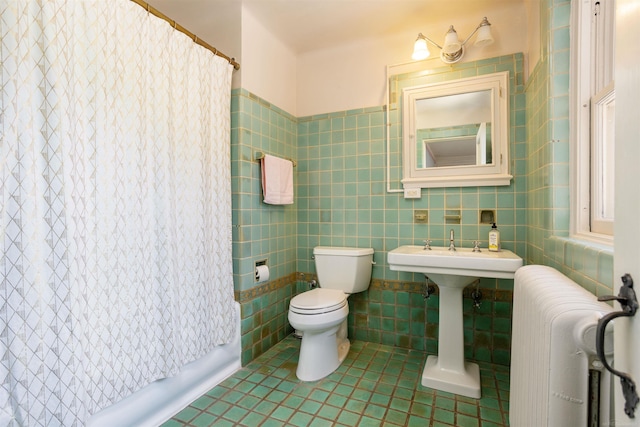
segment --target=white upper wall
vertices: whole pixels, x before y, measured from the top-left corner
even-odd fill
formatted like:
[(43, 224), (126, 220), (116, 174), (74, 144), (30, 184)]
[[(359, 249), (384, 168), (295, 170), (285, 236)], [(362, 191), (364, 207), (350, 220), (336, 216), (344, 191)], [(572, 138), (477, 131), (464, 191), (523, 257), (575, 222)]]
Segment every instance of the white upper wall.
[[(150, 5), (168, 17), (186, 28), (194, 34), (228, 56), (240, 62), (241, 56), (241, 3), (233, 0), (217, 0), (214, 6), (210, 0), (147, 0)], [(241, 87), (241, 70), (233, 72), (232, 87)], [(211, 14), (212, 5), (216, 9)]]
[(528, 65), (527, 76), (530, 75), (533, 70), (540, 59), (541, 55), (540, 21), (540, 2), (537, 0), (527, 0), (526, 4), (528, 21), (527, 26)]
[[(297, 117), (381, 105), (385, 104), (386, 67), (410, 61), (413, 42), (420, 31), (441, 44), (449, 25), (454, 25), (461, 40), (470, 35), (485, 14), (491, 23), (495, 44), (482, 49), (473, 48), (471, 39), (463, 62), (519, 52), (525, 53), (525, 74), (534, 68), (540, 57), (540, 4), (538, 0), (486, 0), (433, 2), (429, 13), (420, 12), (418, 18), (410, 21), (394, 21), (394, 32), (380, 31), (380, 35), (330, 48), (297, 54), (293, 47), (296, 43), (276, 37), (249, 7), (248, 0), (148, 0), (152, 5), (228, 55), (236, 58), (242, 68), (233, 74), (233, 87), (241, 87)], [(439, 50), (430, 45), (433, 57), (421, 63), (426, 68), (442, 67), (443, 63), (438, 58)], [(281, 7), (277, 16), (286, 15), (284, 0), (273, 0), (272, 4)], [(366, 21), (373, 29), (370, 34), (376, 34), (375, 29), (390, 23)], [(333, 21), (325, 14), (322, 19), (335, 25), (345, 25), (343, 21)], [(271, 5), (255, 2), (251, 6), (262, 5), (261, 14)], [(335, 6), (328, 3), (323, 6), (328, 13)], [(423, 10), (424, 3), (415, 3), (416, 10)], [(331, 34), (345, 33), (337, 27)], [(362, 29), (362, 21), (352, 23)], [(278, 31), (283, 34), (297, 34), (289, 31)], [(305, 6), (294, 2), (296, 8)], [(310, 8), (317, 13), (321, 9)]]
[[(460, 17), (457, 21), (432, 25), (428, 28), (409, 28), (404, 33), (388, 37), (364, 40), (353, 44), (299, 55), (298, 62), (297, 112), (298, 117), (366, 107), (385, 105), (386, 77), (386, 66), (409, 62), (414, 42), (418, 33), (422, 32), (428, 37), (441, 44), (450, 24), (454, 25), (461, 40), (467, 37), (479, 23), (482, 17)], [(469, 41), (463, 62), (521, 52), (526, 55), (528, 51), (527, 26), (529, 22), (527, 12), (521, 3), (514, 2), (513, 8), (507, 3), (501, 2), (502, 8), (487, 12), (495, 43), (485, 48), (475, 48), (473, 44), (474, 38)], [(439, 59), (439, 49), (429, 44), (432, 57), (424, 61), (424, 68), (436, 68), (444, 65)]]
[(241, 87), (273, 104), (291, 114), (297, 116), (296, 100), (297, 76), (297, 59), (295, 55), (284, 43), (279, 40), (260, 23), (243, 4), (242, 9), (242, 24), (241, 29), (242, 51), (240, 63), (242, 72)]

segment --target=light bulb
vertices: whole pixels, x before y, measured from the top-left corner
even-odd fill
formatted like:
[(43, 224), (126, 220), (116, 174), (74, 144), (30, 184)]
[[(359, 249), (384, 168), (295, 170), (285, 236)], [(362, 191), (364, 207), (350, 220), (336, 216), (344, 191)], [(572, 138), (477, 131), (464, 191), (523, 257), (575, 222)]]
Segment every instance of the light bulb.
[(413, 60), (422, 60), (427, 58), (431, 55), (427, 45), (427, 41), (425, 37), (421, 34), (419, 34), (415, 42), (412, 57)]

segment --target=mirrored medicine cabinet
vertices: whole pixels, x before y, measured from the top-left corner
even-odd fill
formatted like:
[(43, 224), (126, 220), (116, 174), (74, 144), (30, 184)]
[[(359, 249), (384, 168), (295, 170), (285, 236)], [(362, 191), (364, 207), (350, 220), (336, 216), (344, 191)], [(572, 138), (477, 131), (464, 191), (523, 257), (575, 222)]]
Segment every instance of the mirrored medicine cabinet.
[(401, 92), (402, 102), (398, 104), (401, 108), (402, 142), (402, 184), (405, 189), (418, 188), (509, 185), (512, 177), (509, 172), (509, 121), (508, 72), (500, 72), (468, 78), (404, 87)]

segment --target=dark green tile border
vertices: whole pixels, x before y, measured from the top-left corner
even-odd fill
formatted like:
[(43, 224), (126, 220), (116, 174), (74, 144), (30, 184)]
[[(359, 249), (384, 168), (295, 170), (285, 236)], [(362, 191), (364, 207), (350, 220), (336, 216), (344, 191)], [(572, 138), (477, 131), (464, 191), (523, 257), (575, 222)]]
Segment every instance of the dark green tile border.
[[(349, 335), (352, 339), (416, 350), (436, 354), (438, 342), (439, 304), (438, 287), (426, 301), (422, 295), (424, 284), (420, 283), (382, 280), (373, 280), (367, 291), (349, 296), (350, 311), (348, 321)], [(315, 278), (314, 274), (297, 272), (246, 291), (236, 292), (236, 300), (240, 302), (242, 309), (242, 363), (246, 364), (279, 342), (293, 331), (287, 320), (289, 302), (293, 296), (306, 290), (307, 281)], [(512, 291), (492, 288), (483, 288), (481, 280), (478, 287), (482, 293), (482, 300), (479, 307), (475, 307), (471, 295), (475, 288), (472, 284), (464, 290), (463, 298), (465, 357), (470, 360), (506, 365), (510, 363)]]

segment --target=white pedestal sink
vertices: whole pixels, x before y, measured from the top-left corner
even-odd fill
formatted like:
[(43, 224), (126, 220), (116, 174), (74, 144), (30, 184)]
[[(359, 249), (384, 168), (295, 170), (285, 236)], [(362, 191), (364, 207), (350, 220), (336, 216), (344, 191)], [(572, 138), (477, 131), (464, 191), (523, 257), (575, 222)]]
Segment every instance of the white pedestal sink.
[(440, 293), (439, 322), (438, 356), (428, 356), (422, 378), (422, 385), (444, 391), (473, 398), (481, 398), (481, 384), (478, 364), (464, 361), (463, 314), (462, 295), (464, 287), (481, 277), (504, 278), (513, 278), (515, 272), (522, 264), (522, 259), (510, 251), (490, 252), (486, 250), (475, 252), (468, 248), (459, 248), (455, 251), (449, 251), (448, 248), (434, 247), (430, 250), (426, 250), (421, 246), (406, 245), (390, 251), (388, 255), (388, 261), (391, 270), (423, 273), (438, 285)]
[(438, 285), (440, 296), (438, 356), (428, 356), (422, 376), (422, 385), (447, 392), (474, 398), (481, 398), (481, 391), (479, 365), (464, 360), (463, 313), (463, 300), (462, 296), (464, 287), (476, 280), (476, 277), (437, 274), (429, 274), (429, 278)]

